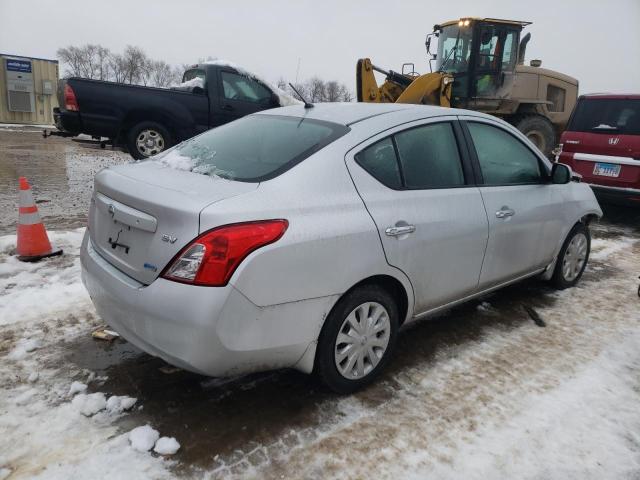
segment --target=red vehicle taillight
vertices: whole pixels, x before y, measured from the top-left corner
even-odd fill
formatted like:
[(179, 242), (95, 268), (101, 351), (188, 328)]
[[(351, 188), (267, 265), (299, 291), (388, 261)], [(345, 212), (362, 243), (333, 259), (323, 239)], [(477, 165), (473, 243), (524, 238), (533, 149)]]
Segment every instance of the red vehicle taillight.
[(65, 109), (69, 111), (79, 111), (79, 106), (76, 98), (75, 93), (69, 84), (64, 84), (64, 97)]
[(272, 243), (281, 238), (288, 226), (287, 220), (279, 219), (273, 220), (249, 222), (222, 226), (206, 232), (195, 239), (178, 253), (161, 275), (162, 278), (179, 282), (204, 286), (222, 286), (226, 285), (237, 267), (249, 254), (257, 249)]

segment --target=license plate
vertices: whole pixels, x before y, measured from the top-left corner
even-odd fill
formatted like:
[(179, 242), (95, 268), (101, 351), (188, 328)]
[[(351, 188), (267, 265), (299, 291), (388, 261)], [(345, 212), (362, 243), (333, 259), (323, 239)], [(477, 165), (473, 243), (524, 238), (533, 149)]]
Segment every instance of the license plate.
[(617, 164), (603, 163), (596, 163), (594, 167), (593, 173), (594, 175), (610, 177), (619, 177), (621, 169), (621, 165)]

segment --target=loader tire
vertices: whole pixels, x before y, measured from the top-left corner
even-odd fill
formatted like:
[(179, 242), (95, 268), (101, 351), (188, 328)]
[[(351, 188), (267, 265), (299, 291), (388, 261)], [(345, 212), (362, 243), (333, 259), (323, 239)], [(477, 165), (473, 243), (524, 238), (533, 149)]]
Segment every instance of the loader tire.
[(556, 141), (556, 137), (554, 128), (551, 122), (546, 118), (540, 115), (527, 115), (518, 118), (514, 125), (521, 132), (547, 157), (551, 156), (551, 152), (555, 145)]

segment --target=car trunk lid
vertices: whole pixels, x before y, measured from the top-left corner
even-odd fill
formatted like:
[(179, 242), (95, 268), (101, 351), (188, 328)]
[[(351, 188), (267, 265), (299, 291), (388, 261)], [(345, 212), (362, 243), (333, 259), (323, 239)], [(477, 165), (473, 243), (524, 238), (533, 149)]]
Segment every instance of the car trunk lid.
[(220, 178), (172, 169), (153, 160), (140, 163), (108, 168), (96, 174), (89, 218), (90, 237), (94, 247), (107, 261), (126, 274), (144, 284), (153, 282), (171, 259), (188, 243), (199, 234), (199, 217), (202, 209), (213, 203), (254, 190), (258, 187), (258, 183), (235, 182)]

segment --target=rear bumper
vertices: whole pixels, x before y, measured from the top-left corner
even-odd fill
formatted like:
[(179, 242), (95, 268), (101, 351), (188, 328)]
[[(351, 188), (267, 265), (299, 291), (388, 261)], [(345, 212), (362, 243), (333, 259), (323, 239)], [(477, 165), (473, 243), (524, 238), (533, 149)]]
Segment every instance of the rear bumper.
[[(285, 367), (294, 367), (310, 344), (316, 340), (319, 332), (314, 318), (322, 318), (332, 298), (313, 299), (261, 308), (256, 306), (231, 285), (224, 287), (199, 287), (173, 282), (159, 278), (149, 285), (142, 284), (116, 269), (97, 253), (92, 246), (87, 231), (81, 249), (82, 278), (100, 317), (127, 340), (146, 352), (184, 369), (211, 376), (226, 376)], [(300, 367), (306, 372), (311, 367)]]
[(58, 108), (54, 108), (53, 115), (55, 125), (60, 131), (77, 135), (82, 133), (82, 124), (79, 112), (74, 112), (62, 111)]
[[(563, 151), (557, 161), (571, 166), (574, 171), (582, 176), (582, 181), (590, 185), (599, 199), (636, 204), (640, 204), (640, 161), (633, 158), (607, 155), (600, 155), (577, 152), (569, 152)], [(618, 176), (613, 177), (594, 174), (594, 168), (597, 163), (618, 165), (620, 170)]]
[(605, 201), (609, 201), (617, 203), (623, 203), (629, 205), (633, 205), (640, 206), (640, 188), (629, 188), (605, 186), (594, 184), (589, 184), (593, 190), (597, 197)]

